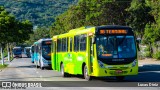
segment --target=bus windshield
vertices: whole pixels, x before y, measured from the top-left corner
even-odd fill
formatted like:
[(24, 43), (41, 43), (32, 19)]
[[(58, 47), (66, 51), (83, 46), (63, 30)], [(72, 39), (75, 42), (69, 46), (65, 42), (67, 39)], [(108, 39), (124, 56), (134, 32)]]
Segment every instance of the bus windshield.
[(134, 38), (134, 36), (110, 36), (98, 35), (96, 39), (97, 49), (98, 58), (111, 58), (109, 59), (116, 58), (134, 58), (136, 55), (136, 48)]
[(20, 49), (13, 49), (13, 51), (14, 53), (21, 52), (23, 51)]
[(26, 53), (30, 53), (30, 48), (26, 48)]
[(32, 46), (31, 49), (32, 53), (34, 53), (34, 46)]
[(44, 44), (46, 45), (42, 45), (42, 54), (43, 58), (47, 60), (51, 60), (51, 54), (50, 56), (51, 52), (51, 44)]

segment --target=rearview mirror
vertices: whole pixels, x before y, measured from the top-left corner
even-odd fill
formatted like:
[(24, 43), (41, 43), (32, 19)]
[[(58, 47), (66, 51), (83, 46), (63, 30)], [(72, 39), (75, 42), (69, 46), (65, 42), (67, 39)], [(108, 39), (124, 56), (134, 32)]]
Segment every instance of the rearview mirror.
[(136, 41), (139, 45), (141, 42), (141, 38), (137, 38)]
[(141, 38), (137, 38), (136, 42), (138, 51), (140, 51), (140, 49), (139, 45), (141, 42)]

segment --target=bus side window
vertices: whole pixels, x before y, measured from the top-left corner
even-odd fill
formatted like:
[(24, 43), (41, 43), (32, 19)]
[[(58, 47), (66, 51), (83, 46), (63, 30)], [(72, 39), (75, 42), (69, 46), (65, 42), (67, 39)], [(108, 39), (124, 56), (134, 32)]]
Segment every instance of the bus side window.
[(81, 35), (80, 38), (79, 43), (80, 41), (80, 51), (86, 51), (86, 35)]
[(68, 43), (69, 38), (67, 36), (66, 45), (66, 52), (68, 52), (68, 46), (69, 48)]
[(62, 50), (62, 39), (58, 39), (57, 45), (58, 49), (57, 47), (57, 52), (61, 52)]
[(70, 38), (70, 52), (72, 52), (72, 38)]
[(74, 51), (79, 51), (79, 36), (74, 36)]
[(53, 48), (55, 48), (53, 46), (54, 42), (52, 40), (51, 42), (51, 52), (53, 52)]

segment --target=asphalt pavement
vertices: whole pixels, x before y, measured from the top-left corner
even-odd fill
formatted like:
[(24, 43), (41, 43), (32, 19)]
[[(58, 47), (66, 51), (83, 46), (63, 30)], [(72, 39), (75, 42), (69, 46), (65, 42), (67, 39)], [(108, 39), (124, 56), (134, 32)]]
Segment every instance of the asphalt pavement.
[[(113, 77), (97, 78), (93, 78), (93, 80), (89, 81), (84, 80), (81, 76), (73, 76), (65, 78), (61, 77), (61, 76), (60, 72), (54, 71), (51, 69), (44, 69), (46, 70), (37, 69), (33, 63), (31, 63), (31, 58), (27, 58), (24, 54), (23, 57), (24, 58), (18, 58), (9, 63), (9, 66), (1, 71), (0, 72), (0, 81), (41, 81), (39, 82), (46, 81), (58, 81), (56, 82), (49, 83), (51, 87), (53, 83), (54, 88), (57, 89), (55, 86), (60, 87), (66, 87), (70, 86), (72, 87), (68, 88), (67, 89), (72, 90), (74, 89), (75, 90), (72, 86), (76, 85), (81, 88), (76, 88), (77, 90), (82, 89), (91, 90), (89, 89), (96, 90), (97, 90), (95, 86), (99, 87), (99, 89), (105, 89), (120, 90), (124, 90), (124, 88), (125, 86), (131, 90), (136, 89), (130, 87), (138, 86), (138, 82), (143, 83), (157, 82), (158, 84), (160, 81), (160, 63), (156, 62), (157, 63), (142, 63), (142, 61), (139, 62), (139, 74), (136, 76), (127, 76), (124, 81), (120, 82), (118, 81)], [(149, 90), (151, 89), (156, 90), (160, 90), (160, 88), (158, 87), (145, 87), (145, 90)], [(143, 90), (143, 88), (139, 87), (135, 87), (139, 90)], [(42, 88), (35, 88), (40, 90), (44, 88)], [(50, 90), (52, 88), (47, 87), (47, 89), (49, 89)], [(61, 90), (65, 89), (66, 90), (66, 89), (67, 88), (61, 88)], [(48, 82), (42, 82), (48, 84), (49, 86)], [(34, 89), (32, 88), (27, 88), (30, 89)], [(79, 81), (77, 85), (77, 81)], [(119, 86), (122, 85), (123, 87)], [(94, 88), (91, 88), (92, 86)], [(67, 82), (70, 81), (72, 82)], [(121, 88), (116, 88), (119, 87)], [(146, 62), (145, 60), (144, 62)], [(89, 86), (90, 88), (88, 88)], [(133, 84), (135, 85), (132, 85)]]

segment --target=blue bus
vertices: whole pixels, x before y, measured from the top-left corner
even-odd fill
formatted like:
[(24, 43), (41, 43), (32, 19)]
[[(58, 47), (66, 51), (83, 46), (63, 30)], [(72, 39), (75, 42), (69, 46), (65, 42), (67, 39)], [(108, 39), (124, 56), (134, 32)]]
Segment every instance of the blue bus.
[(32, 45), (30, 50), (31, 62), (34, 63), (34, 45)]
[(29, 59), (31, 56), (31, 55), (30, 51), (31, 47), (25, 47), (24, 50), (24, 52)]
[(13, 50), (14, 59), (16, 57), (18, 57), (22, 58), (22, 48), (20, 47), (14, 47)]
[(50, 38), (48, 39), (41, 39), (34, 43), (34, 62), (37, 68), (40, 67), (41, 71), (42, 70), (46, 67), (51, 67), (51, 39)]

